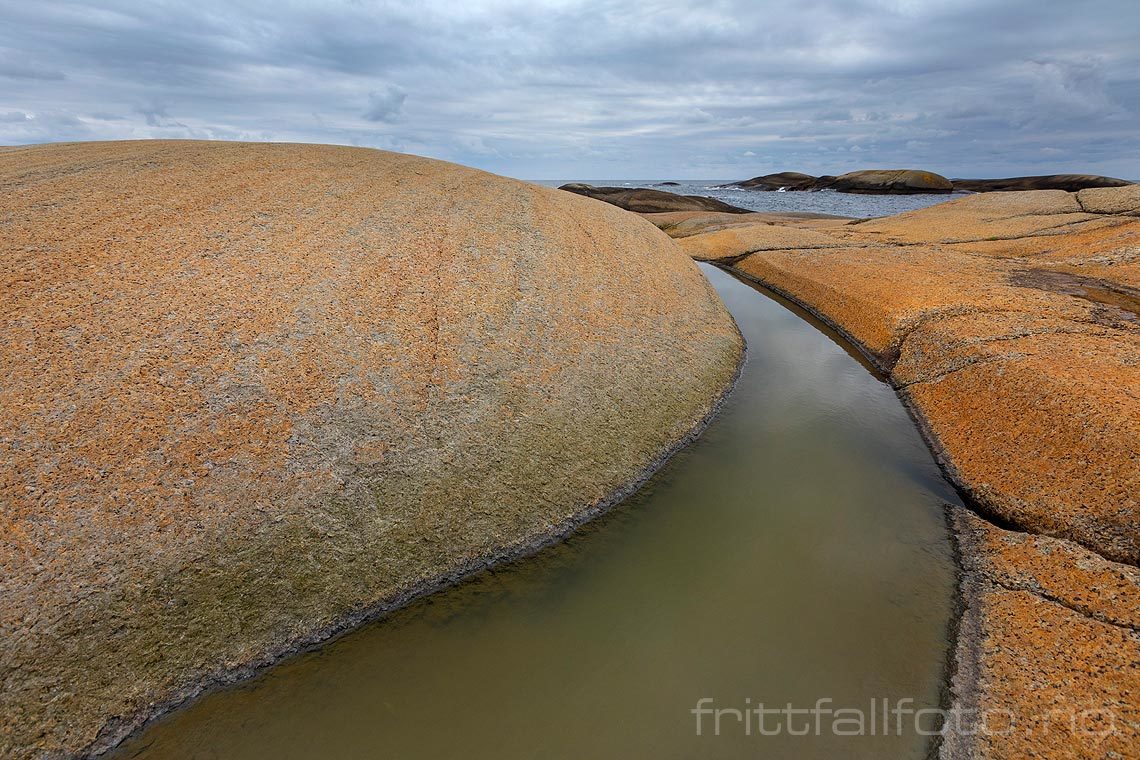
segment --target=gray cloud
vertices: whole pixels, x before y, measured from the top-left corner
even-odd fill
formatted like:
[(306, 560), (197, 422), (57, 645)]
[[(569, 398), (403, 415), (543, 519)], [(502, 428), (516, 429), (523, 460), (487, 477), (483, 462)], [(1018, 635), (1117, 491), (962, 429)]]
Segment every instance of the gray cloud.
[(1140, 179), (1140, 151), (1134, 126), (1140, 114), (1140, 5), (1130, 0), (1094, 0), (1081, 4), (1012, 0), (813, 0), (795, 5), (738, 0), (648, 0), (638, 4), (617, 0), (330, 1), (206, 0), (180, 4), (125, 0), (78, 2), (0, 0), (0, 144), (83, 139), (174, 137), (329, 142), (415, 152), (523, 177), (737, 177), (782, 170), (834, 173), (864, 166), (921, 166), (956, 176), (1086, 170)]
[(172, 126), (185, 128), (186, 125), (180, 123), (172, 120), (167, 112), (167, 107), (159, 102), (148, 107), (141, 107), (136, 109), (137, 113), (143, 116), (147, 125), (153, 127), (172, 127)]
[(395, 120), (402, 108), (407, 95), (402, 89), (394, 85), (389, 85), (381, 91), (368, 93), (368, 106), (363, 116), (367, 121), (390, 122)]
[(0, 63), (0, 77), (15, 79), (22, 79), (52, 81), (62, 80), (66, 78), (63, 72), (54, 70), (10, 63)]

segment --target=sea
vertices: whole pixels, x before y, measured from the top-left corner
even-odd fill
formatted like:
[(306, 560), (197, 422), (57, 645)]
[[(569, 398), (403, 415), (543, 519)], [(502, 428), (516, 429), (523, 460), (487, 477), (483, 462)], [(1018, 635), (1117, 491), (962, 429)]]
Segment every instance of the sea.
[(667, 180), (604, 180), (569, 179), (565, 180), (531, 180), (536, 184), (551, 187), (557, 187), (572, 182), (601, 186), (656, 189), (681, 195), (695, 195), (711, 197), (741, 208), (767, 212), (810, 212), (860, 218), (886, 216), (922, 208), (959, 197), (963, 194), (871, 195), (843, 193), (832, 191), (764, 191), (722, 186), (734, 180), (675, 180), (678, 185), (663, 185)]

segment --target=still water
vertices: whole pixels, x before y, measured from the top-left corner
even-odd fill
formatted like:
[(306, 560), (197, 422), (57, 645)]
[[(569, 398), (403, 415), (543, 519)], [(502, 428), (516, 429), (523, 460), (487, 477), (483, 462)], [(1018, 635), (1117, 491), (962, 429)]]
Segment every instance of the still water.
[[(930, 743), (904, 718), (901, 735), (882, 736), (881, 715), (871, 736), (871, 699), (914, 700), (913, 708), (938, 706), (953, 600), (954, 569), (942, 505), (957, 501), (894, 393), (822, 330), (775, 299), (719, 270), (702, 266), (734, 315), (749, 344), (740, 384), (700, 440), (674, 458), (635, 497), (556, 547), (410, 606), (314, 651), (293, 658), (248, 683), (207, 696), (153, 725), (114, 754), (131, 758), (575, 758), (922, 758)], [(752, 713), (747, 727), (731, 713), (723, 713), (717, 737), (713, 715), (692, 713), (701, 698), (706, 709), (804, 709), (816, 706), (862, 710), (865, 736), (834, 736), (833, 715), (820, 713), (820, 736), (809, 713), (766, 714), (763, 736)], [(844, 732), (856, 730), (855, 713), (845, 713)]]

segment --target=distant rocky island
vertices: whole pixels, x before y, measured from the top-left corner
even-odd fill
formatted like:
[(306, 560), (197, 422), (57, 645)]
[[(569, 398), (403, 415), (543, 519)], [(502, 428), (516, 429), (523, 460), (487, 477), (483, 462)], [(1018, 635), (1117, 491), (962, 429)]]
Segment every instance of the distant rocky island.
[(852, 172), (838, 176), (826, 175), (817, 177), (795, 172), (785, 172), (760, 176), (725, 186), (757, 190), (788, 191), (807, 191), (830, 190), (848, 193), (875, 194), (911, 194), (924, 193), (947, 194), (955, 190), (950, 180), (938, 174), (922, 170), (901, 169), (895, 170), (872, 169)]
[(1028, 176), (999, 179), (953, 179), (955, 190), (979, 192), (1040, 190), (1063, 190), (1067, 192), (1076, 192), (1087, 189), (1121, 187), (1134, 184), (1126, 180), (1096, 175), (1078, 174), (1059, 174), (1053, 175)]
[(882, 194), (901, 194), (1049, 190), (1061, 190), (1072, 192), (1094, 188), (1121, 187), (1133, 184), (1126, 180), (1090, 174), (1065, 174), (1030, 176), (995, 179), (949, 179), (933, 172), (907, 169), (895, 170), (872, 169), (852, 172), (837, 176), (828, 175), (816, 176), (795, 172), (783, 172), (759, 176), (722, 186), (765, 191), (807, 191), (830, 190), (849, 193)]

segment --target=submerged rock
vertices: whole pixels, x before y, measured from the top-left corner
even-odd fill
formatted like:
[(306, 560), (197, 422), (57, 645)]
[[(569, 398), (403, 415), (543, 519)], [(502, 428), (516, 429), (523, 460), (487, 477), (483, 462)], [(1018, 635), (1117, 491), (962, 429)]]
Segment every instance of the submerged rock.
[(709, 211), (747, 214), (751, 212), (747, 209), (736, 207), (713, 198), (701, 196), (684, 195), (644, 188), (599, 187), (578, 183), (571, 183), (562, 186), (558, 189), (606, 202), (626, 210), (641, 213), (654, 213), (678, 211)]
[(1121, 187), (1133, 184), (1125, 180), (1096, 175), (1074, 174), (1059, 174), (1055, 175), (1029, 176), (998, 179), (956, 179), (952, 181), (955, 190), (978, 192), (1046, 190), (1061, 190), (1073, 192), (1091, 188), (1102, 188)]
[(145, 141), (12, 148), (0, 153), (0, 182), (5, 188), (0, 406), (0, 756), (18, 758), (74, 753), (106, 746), (147, 716), (215, 681), (230, 678), (476, 568), (524, 552), (595, 513), (646, 473), (698, 426), (733, 379), (743, 346), (731, 318), (695, 265), (665, 235), (627, 213), (564, 193), (437, 161), (371, 150), (301, 145)]

